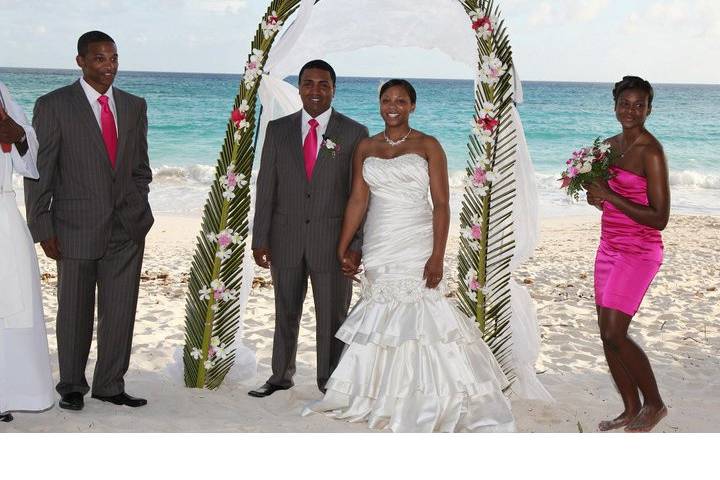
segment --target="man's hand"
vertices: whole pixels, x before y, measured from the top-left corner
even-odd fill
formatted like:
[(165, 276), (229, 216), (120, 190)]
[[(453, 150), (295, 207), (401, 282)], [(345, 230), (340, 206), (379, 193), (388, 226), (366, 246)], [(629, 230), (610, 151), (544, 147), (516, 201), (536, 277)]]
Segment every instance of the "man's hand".
[(261, 267), (266, 269), (270, 268), (271, 264), (271, 252), (269, 248), (258, 248), (253, 250), (253, 257), (256, 264)]
[(62, 258), (61, 254), (60, 245), (57, 236), (55, 236), (40, 242), (42, 248), (47, 257), (57, 261)]
[(357, 275), (363, 271), (360, 268), (361, 256), (361, 252), (352, 250), (348, 250), (340, 257), (341, 267), (343, 275), (357, 282), (359, 282)]
[(0, 143), (13, 144), (19, 142), (25, 133), (24, 129), (13, 120), (4, 110), (0, 105)]

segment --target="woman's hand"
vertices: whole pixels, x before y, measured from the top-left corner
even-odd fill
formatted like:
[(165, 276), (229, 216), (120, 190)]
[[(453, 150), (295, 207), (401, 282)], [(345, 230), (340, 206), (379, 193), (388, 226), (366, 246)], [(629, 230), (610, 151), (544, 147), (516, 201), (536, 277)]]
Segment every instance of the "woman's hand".
[[(597, 206), (601, 204), (602, 202), (610, 200), (615, 194), (610, 188), (606, 180), (595, 179), (590, 183), (584, 185), (587, 193), (588, 203)], [(592, 204), (590, 200), (590, 199), (592, 199)]]
[(443, 278), (443, 272), (444, 266), (442, 257), (435, 256), (431, 256), (426, 263), (424, 268), (423, 279), (425, 279), (427, 288), (435, 289)]
[(602, 207), (603, 201), (599, 199), (590, 193), (586, 191), (586, 199), (588, 204), (593, 206), (602, 211)]

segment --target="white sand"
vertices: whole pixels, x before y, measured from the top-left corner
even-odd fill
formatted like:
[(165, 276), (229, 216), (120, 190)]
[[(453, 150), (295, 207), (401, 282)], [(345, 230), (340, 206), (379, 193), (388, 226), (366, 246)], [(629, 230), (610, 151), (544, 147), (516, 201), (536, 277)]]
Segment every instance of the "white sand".
[[(199, 219), (160, 215), (148, 238), (130, 369), (126, 377), (127, 393), (147, 397), (150, 404), (137, 410), (103, 403), (87, 397), (84, 411), (70, 412), (56, 407), (44, 413), (17, 413), (14, 423), (0, 423), (0, 431), (83, 432), (193, 432), (216, 431), (245, 432), (367, 432), (365, 424), (350, 424), (321, 416), (299, 417), (302, 405), (321, 396), (315, 385), (315, 347), (312, 299), (308, 294), (302, 322), (295, 387), (263, 399), (251, 398), (245, 393), (269, 377), (273, 327), (273, 302), (272, 285), (259, 285), (251, 292), (243, 335), (244, 344), (256, 352), (258, 363), (256, 377), (242, 383), (228, 382), (216, 391), (189, 389), (168, 374), (167, 368), (184, 339), (184, 297)], [(560, 432), (595, 431), (598, 420), (614, 416), (622, 408), (603, 359), (595, 318), (592, 285), (592, 265), (599, 232), (599, 216), (542, 220), (542, 240), (534, 258), (518, 272), (517, 279), (526, 282), (537, 305), (543, 345), (537, 368), (540, 378), (558, 402), (551, 404), (513, 399), (513, 407), (520, 432)], [(666, 260), (631, 327), (633, 337), (646, 348), (670, 413), (656, 431), (678, 432), (720, 432), (720, 340), (718, 320), (720, 313), (720, 221), (720, 217), (674, 216), (665, 232)], [(57, 306), (55, 297), (56, 267), (39, 252), (43, 283), (45, 311), (54, 376), (58, 378), (54, 322)], [(96, 355), (93, 345), (87, 372), (90, 381)], [(457, 246), (451, 242), (447, 257), (453, 260)], [(261, 280), (270, 280), (267, 272), (257, 272)]]

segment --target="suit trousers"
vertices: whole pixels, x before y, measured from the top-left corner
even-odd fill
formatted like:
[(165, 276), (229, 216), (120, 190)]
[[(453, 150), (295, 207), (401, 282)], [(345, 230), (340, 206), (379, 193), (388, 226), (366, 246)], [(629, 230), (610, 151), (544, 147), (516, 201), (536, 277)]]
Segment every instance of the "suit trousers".
[(271, 267), (275, 300), (275, 325), (272, 360), (272, 375), (267, 383), (288, 388), (294, 385), (292, 378), (296, 371), (296, 357), (300, 324), (309, 277), (311, 281), (315, 308), (317, 365), (317, 384), (320, 389), (324, 389), (327, 382), (339, 362), (344, 346), (343, 342), (335, 338), (335, 334), (346, 318), (352, 295), (352, 281), (344, 276), (339, 268), (329, 272), (317, 272), (308, 266), (304, 257), (300, 266), (293, 268), (285, 268)]
[(57, 262), (58, 272), (58, 289), (57, 338), (60, 378), (56, 388), (60, 395), (73, 392), (87, 393), (89, 388), (85, 375), (85, 370), (93, 336), (96, 289), (98, 318), (97, 335), (97, 359), (93, 377), (92, 390), (94, 395), (111, 396), (124, 392), (124, 376), (128, 369), (137, 304), (144, 243), (133, 241), (119, 219), (115, 216), (109, 243), (103, 256), (95, 260), (63, 258)]

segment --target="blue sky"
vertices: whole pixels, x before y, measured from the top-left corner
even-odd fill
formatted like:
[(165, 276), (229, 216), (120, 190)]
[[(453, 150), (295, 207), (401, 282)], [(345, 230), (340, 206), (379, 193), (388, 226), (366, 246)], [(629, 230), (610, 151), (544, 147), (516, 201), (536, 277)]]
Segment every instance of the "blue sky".
[[(645, 76), (654, 82), (681, 83), (720, 83), (720, 63), (716, 60), (720, 46), (720, 1), (709, 0), (498, 0), (511, 35), (515, 58), (521, 78), (529, 80), (612, 81), (627, 73)], [(78, 34), (98, 28), (114, 37), (119, 46), (122, 69), (135, 70), (239, 73), (258, 22), (267, 5), (267, 0), (157, 0), (153, 1), (121, 0), (63, 0), (0, 0), (0, 16), (3, 26), (0, 36), (0, 67), (23, 67), (74, 68), (75, 45)], [(470, 78), (470, 70), (436, 51), (373, 47), (346, 54), (328, 56), (340, 75)], [(361, 27), (362, 19), (355, 17), (356, 27)]]

